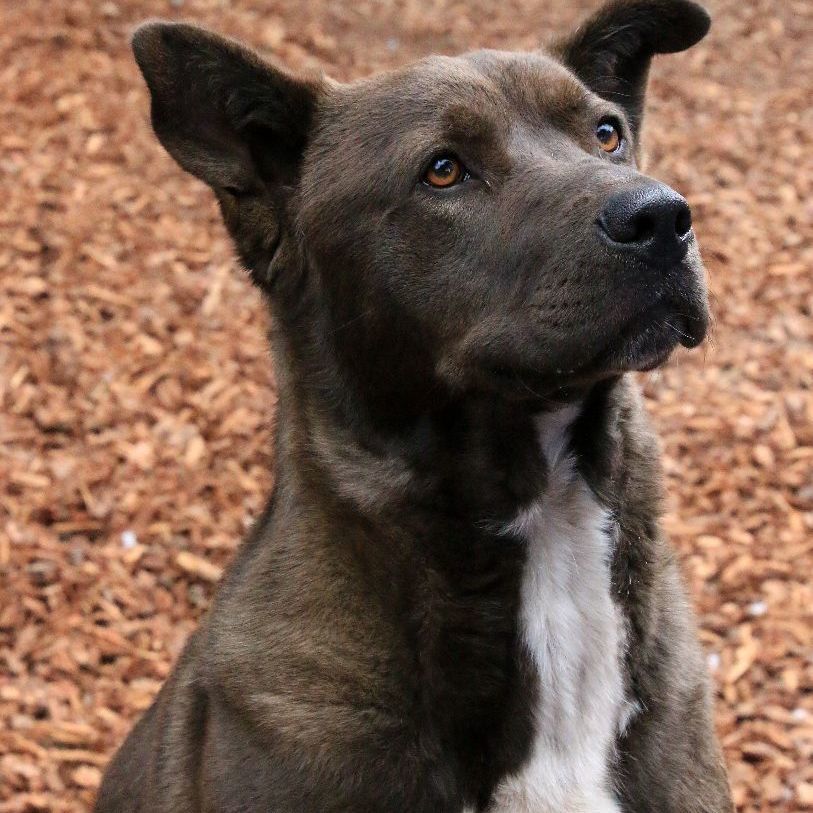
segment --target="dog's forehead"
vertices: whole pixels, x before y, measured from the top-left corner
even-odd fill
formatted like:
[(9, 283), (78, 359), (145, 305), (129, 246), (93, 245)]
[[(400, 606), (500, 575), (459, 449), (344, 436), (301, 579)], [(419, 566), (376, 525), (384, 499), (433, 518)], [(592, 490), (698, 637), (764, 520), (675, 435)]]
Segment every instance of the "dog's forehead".
[(379, 124), (392, 129), (400, 126), (448, 123), (459, 116), (475, 121), (491, 120), (505, 125), (509, 120), (529, 115), (555, 116), (565, 114), (586, 103), (591, 94), (567, 68), (543, 52), (519, 53), (490, 50), (483, 50), (456, 56), (431, 56), (397, 70), (345, 86), (334, 108), (335, 116), (357, 120), (363, 116), (365, 127), (374, 128)]
[(543, 51), (522, 53), (484, 49), (466, 54), (462, 58), (474, 67), (498, 87), (503, 97), (518, 107), (523, 107), (555, 113), (560, 109), (568, 109), (583, 104), (590, 93), (569, 69)]

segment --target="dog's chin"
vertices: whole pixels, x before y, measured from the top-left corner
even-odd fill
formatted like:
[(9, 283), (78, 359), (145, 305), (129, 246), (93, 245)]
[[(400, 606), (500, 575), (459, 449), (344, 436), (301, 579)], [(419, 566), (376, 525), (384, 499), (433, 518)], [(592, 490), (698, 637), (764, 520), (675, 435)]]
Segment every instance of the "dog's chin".
[(608, 374), (632, 371), (650, 371), (665, 363), (679, 343), (675, 336), (657, 326), (652, 325), (633, 337), (626, 340), (618, 346), (614, 348), (605, 356), (601, 369)]
[[(580, 362), (572, 356), (568, 365), (562, 364), (561, 356), (541, 358), (538, 364), (531, 358), (519, 364), (510, 352), (503, 355), (475, 355), (472, 359), (440, 366), (452, 390), (488, 392), (510, 400), (546, 404), (571, 401), (583, 397), (596, 383), (627, 372), (652, 370), (664, 364), (679, 345), (692, 349), (705, 339), (709, 319), (704, 295), (693, 299), (683, 297), (678, 301), (665, 297), (644, 307), (625, 321), (605, 324), (598, 314), (580, 343), (574, 338), (571, 348), (581, 345), (598, 348)], [(492, 350), (498, 343), (493, 341), (486, 345)]]

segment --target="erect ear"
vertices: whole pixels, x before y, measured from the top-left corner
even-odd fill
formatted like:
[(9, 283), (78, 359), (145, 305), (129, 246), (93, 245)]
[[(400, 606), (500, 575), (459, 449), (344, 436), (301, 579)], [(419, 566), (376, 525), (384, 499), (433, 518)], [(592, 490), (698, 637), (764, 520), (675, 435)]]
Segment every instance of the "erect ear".
[(649, 64), (653, 55), (683, 51), (700, 41), (708, 32), (711, 21), (706, 9), (691, 0), (612, 0), (581, 25), (574, 34), (559, 41), (554, 47), (554, 52), (585, 84), (602, 97), (617, 103), (625, 109), (635, 132), (640, 129)]
[(167, 151), (184, 169), (203, 180), (217, 191), (240, 195), (260, 192), (269, 185), (290, 183), (296, 175), (311, 127), (320, 87), (318, 83), (296, 78), (270, 65), (241, 45), (194, 26), (159, 21), (146, 23), (137, 29), (132, 39), (135, 58), (151, 93), (151, 114), (154, 130)]

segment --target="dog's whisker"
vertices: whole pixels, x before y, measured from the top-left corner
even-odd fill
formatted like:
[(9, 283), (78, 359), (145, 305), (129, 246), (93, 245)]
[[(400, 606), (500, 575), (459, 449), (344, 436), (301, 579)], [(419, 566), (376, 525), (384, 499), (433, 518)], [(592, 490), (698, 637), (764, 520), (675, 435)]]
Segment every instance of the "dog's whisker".
[(345, 322), (334, 329), (333, 334), (334, 336), (356, 322), (373, 314), (377, 310), (373, 307), (370, 308)]
[(691, 340), (692, 338), (690, 335), (684, 332), (668, 320), (664, 319), (663, 322), (664, 325), (669, 328), (677, 334), (687, 339)]

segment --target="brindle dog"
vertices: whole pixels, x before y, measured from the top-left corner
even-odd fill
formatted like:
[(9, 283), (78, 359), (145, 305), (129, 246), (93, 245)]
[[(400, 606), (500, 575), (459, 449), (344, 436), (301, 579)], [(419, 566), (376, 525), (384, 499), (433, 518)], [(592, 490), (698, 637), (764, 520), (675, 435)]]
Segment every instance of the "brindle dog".
[(704, 275), (686, 201), (636, 168), (647, 75), (652, 55), (686, 50), (706, 34), (710, 18), (691, 0), (614, 1), (545, 52), (521, 54), (492, 51), (426, 59), (401, 70), (350, 84), (295, 77), (237, 44), (188, 25), (149, 22), (133, 36), (135, 55), (151, 92), (153, 129), (177, 163), (212, 186), (243, 262), (269, 301), (280, 396), (274, 493), (166, 685), (113, 760), (95, 808), (101, 812), (446, 813), (729, 813), (733, 807), (711, 721), (707, 675), (673, 554), (658, 526), (661, 503), (657, 450), (629, 372), (661, 365), (678, 343), (694, 348), (708, 329)]

